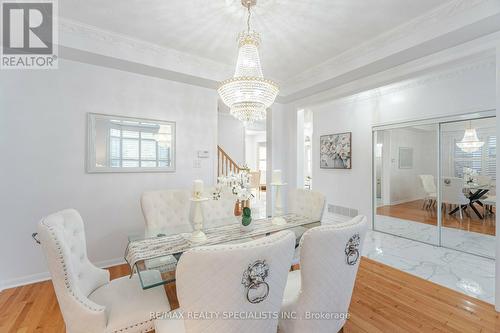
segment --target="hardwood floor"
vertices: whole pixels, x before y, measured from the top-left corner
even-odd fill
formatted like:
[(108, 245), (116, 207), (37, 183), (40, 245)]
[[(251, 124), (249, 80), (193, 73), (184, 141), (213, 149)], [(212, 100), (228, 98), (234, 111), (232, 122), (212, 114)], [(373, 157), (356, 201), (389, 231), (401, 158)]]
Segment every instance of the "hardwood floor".
[[(436, 208), (430, 209), (422, 209), (423, 201), (421, 200), (418, 200), (410, 202), (394, 205), (390, 205), (382, 206), (377, 208), (377, 214), (433, 225), (437, 225), (437, 217)], [(451, 228), (455, 228), (490, 235), (495, 235), (495, 215), (489, 214), (482, 220), (478, 218), (470, 208), (467, 209), (468, 214), (464, 213), (463, 220), (461, 220), (458, 213), (450, 216), (447, 211), (443, 213), (443, 226)], [(483, 214), (482, 208), (478, 210)]]
[[(358, 274), (350, 308), (350, 318), (344, 328), (344, 333), (433, 332), (453, 332), (457, 333), (478, 332), (486, 333), (500, 332), (500, 318), (491, 305), (363, 257)], [(6, 290), (0, 293), (0, 332), (49, 332), (53, 333), (64, 332), (64, 324), (51, 283), (48, 281)], [(128, 269), (126, 265), (109, 268), (112, 278), (128, 275)], [(165, 287), (174, 309), (178, 307), (175, 291), (175, 283)]]

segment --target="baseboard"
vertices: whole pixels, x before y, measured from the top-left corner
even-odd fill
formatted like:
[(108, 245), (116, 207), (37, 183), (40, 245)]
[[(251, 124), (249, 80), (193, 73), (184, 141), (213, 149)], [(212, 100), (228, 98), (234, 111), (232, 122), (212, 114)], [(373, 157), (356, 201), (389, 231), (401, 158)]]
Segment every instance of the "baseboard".
[(45, 281), (50, 279), (50, 276), (48, 272), (42, 272), (13, 279), (5, 280), (1, 282), (2, 288), (2, 290), (13, 288), (39, 282)]
[(416, 197), (414, 198), (404, 199), (391, 202), (390, 205), (396, 205), (411, 202), (419, 200), (424, 200), (424, 198), (422, 197)]
[(123, 257), (119, 258), (118, 258), (107, 260), (102, 261), (95, 263), (96, 266), (102, 268), (108, 268), (110, 267), (119, 265), (124, 264), (126, 263)]
[[(12, 279), (0, 281), (0, 292), (4, 290), (17, 287), (35, 283), (50, 280), (50, 276), (49, 272), (43, 272)], [(106, 268), (126, 263), (123, 258), (117, 258), (115, 259), (106, 260), (94, 263), (98, 267), (102, 268)]]

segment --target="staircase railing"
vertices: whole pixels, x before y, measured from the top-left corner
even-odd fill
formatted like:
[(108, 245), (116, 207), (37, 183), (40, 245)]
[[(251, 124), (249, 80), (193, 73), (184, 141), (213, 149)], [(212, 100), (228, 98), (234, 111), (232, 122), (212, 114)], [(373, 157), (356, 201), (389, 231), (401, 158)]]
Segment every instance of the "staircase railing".
[(221, 176), (226, 176), (230, 174), (231, 173), (239, 173), (241, 169), (236, 162), (234, 162), (228, 154), (219, 146), (217, 146), (218, 169), (218, 177)]

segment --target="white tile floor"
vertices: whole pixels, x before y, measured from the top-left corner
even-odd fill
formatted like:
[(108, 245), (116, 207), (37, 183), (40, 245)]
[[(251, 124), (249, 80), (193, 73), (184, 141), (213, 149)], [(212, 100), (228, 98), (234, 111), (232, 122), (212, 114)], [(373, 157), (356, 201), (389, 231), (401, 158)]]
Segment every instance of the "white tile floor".
[[(434, 246), (420, 242), (369, 230), (364, 244), (363, 255), (371, 259), (443, 286), (479, 299), (494, 305), (495, 261), (490, 259), (445, 248)], [(345, 221), (348, 217), (325, 214), (323, 223), (337, 223)]]
[[(495, 238), (494, 236), (452, 228), (442, 227), (442, 244), (446, 247), (487, 257), (495, 257)], [(379, 231), (386, 232), (395, 235), (399, 235), (408, 238), (432, 244), (438, 244), (438, 227), (431, 225), (392, 217), (381, 215), (376, 215), (375, 229)]]

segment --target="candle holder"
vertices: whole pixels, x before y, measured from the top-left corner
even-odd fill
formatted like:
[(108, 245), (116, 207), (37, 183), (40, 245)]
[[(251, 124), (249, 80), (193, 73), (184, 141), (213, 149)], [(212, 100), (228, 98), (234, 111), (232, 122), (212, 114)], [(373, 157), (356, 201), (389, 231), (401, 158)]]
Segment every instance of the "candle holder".
[(206, 241), (207, 237), (203, 231), (203, 219), (201, 203), (208, 200), (208, 198), (191, 198), (190, 201), (194, 203), (193, 224), (193, 231), (190, 238), (190, 242), (195, 243), (201, 243)]
[(283, 213), (282, 201), (281, 196), (281, 189), (282, 187), (288, 185), (285, 183), (278, 182), (274, 182), (270, 184), (275, 188), (275, 200), (274, 211), (272, 220), (272, 224), (277, 225), (284, 225), (288, 222), (282, 217)]

